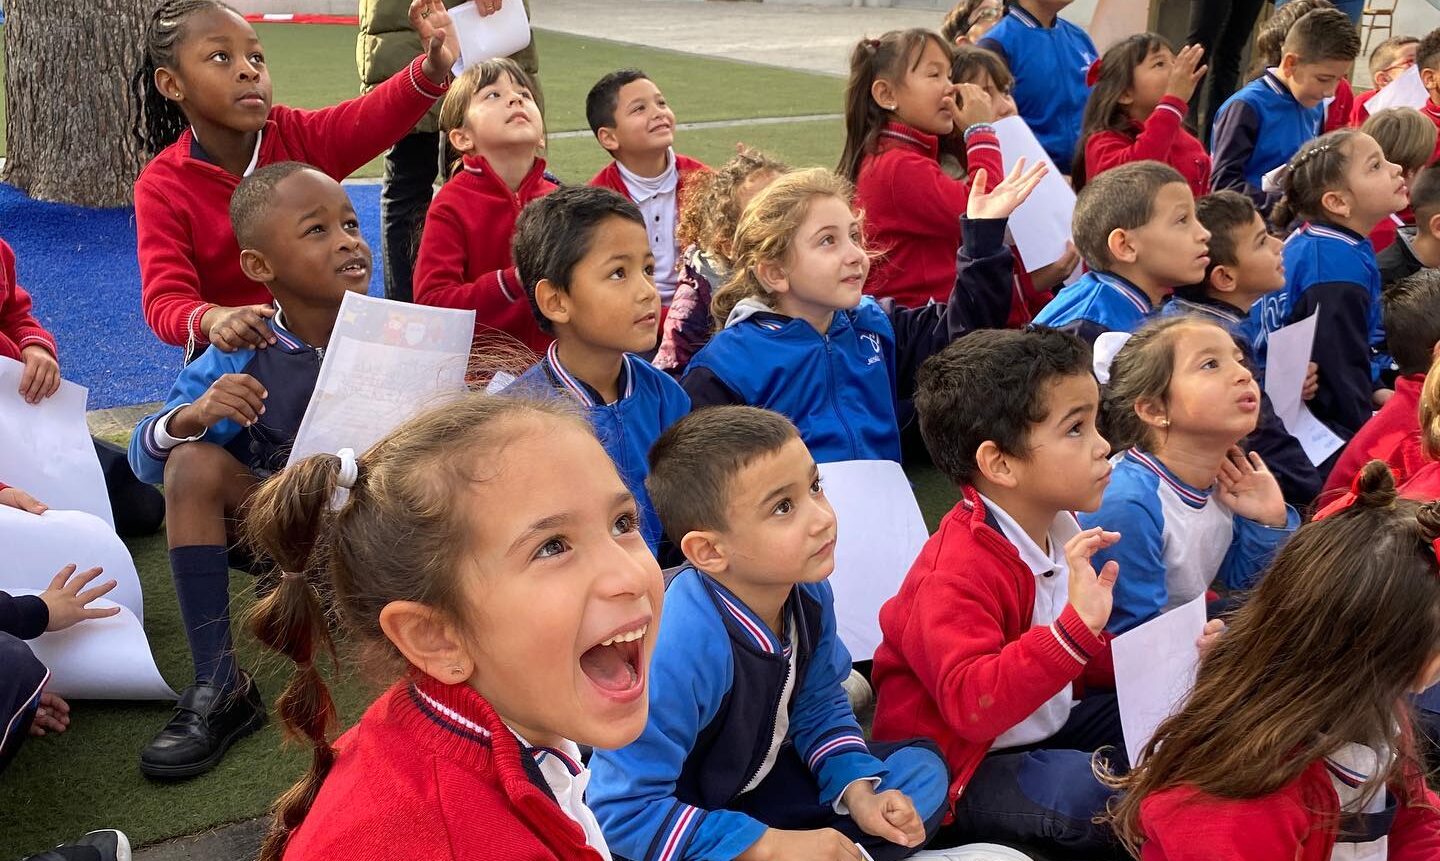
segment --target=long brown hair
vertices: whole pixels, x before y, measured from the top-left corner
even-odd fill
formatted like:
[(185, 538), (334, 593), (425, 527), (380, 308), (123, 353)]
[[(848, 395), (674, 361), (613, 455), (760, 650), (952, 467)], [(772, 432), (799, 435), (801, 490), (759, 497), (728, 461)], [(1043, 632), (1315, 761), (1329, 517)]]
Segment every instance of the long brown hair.
[(836, 172), (853, 184), (857, 181), (861, 163), (866, 155), (872, 152), (889, 115), (875, 100), (871, 94), (872, 85), (878, 78), (900, 85), (907, 72), (917, 67), (927, 43), (933, 42), (941, 47), (950, 58), (951, 47), (936, 32), (920, 28), (888, 31), (878, 38), (864, 38), (856, 45), (851, 55), (844, 111), (846, 140)]
[(1109, 381), (1103, 388), (1099, 420), (1099, 430), (1116, 452), (1132, 448), (1153, 452), (1159, 441), (1153, 428), (1142, 420), (1136, 410), (1137, 403), (1145, 400), (1165, 403), (1175, 367), (1175, 344), (1183, 329), (1202, 327), (1224, 328), (1211, 319), (1197, 315), (1175, 315), (1157, 318), (1147, 323), (1126, 341), (1110, 363)]
[(1108, 778), (1123, 794), (1111, 804), (1111, 817), (1122, 840), (1136, 853), (1144, 839), (1141, 805), (1153, 794), (1182, 784), (1224, 799), (1252, 799), (1276, 792), (1316, 761), (1352, 742), (1387, 746), (1397, 754), (1389, 770), (1371, 777), (1364, 790), (1371, 794), (1406, 770), (1418, 768), (1405, 728), (1406, 696), (1440, 646), (1440, 578), (1432, 542), (1440, 532), (1440, 503), (1423, 504), (1397, 497), (1393, 477), (1383, 462), (1371, 461), (1360, 473), (1356, 503), (1349, 509), (1301, 528), (1285, 545), (1255, 591), (1201, 663), (1194, 689), (1179, 712), (1163, 722), (1145, 747), (1141, 763), (1126, 776)]
[(1324, 195), (1329, 191), (1346, 188), (1346, 173), (1354, 140), (1363, 133), (1356, 129), (1337, 129), (1306, 142), (1290, 160), (1282, 172), (1280, 182), (1284, 193), (1271, 211), (1271, 225), (1285, 231), (1297, 220), (1332, 220), (1323, 204)]
[(741, 189), (752, 176), (763, 173), (784, 174), (790, 170), (789, 166), (758, 150), (741, 144), (735, 156), (716, 169), (688, 176), (683, 192), (679, 217), (676, 229), (676, 240), (681, 249), (695, 244), (700, 250), (729, 264), (734, 231), (741, 215), (738, 197)]
[(1085, 159), (1085, 148), (1091, 135), (1104, 131), (1128, 132), (1133, 122), (1120, 100), (1133, 85), (1135, 69), (1147, 60), (1152, 53), (1162, 48), (1174, 50), (1165, 38), (1155, 33), (1146, 32), (1133, 35), (1110, 47), (1101, 58), (1099, 76), (1091, 90), (1083, 113), (1081, 130), (1072, 164), (1072, 183), (1078, 193), (1086, 182)]
[(404, 423), (357, 459), (358, 474), (339, 508), (330, 507), (339, 486), (341, 463), (336, 455), (314, 455), (289, 466), (255, 491), (243, 523), (244, 540), (283, 572), (275, 589), (257, 603), (249, 618), (249, 630), (262, 644), (294, 661), (297, 669), (275, 706), (288, 737), (307, 740), (314, 750), (310, 768), (273, 806), (274, 819), (259, 856), (260, 861), (279, 861), (291, 836), (311, 807), (336, 756), (328, 740), (336, 718), (334, 702), (315, 661), (326, 652), (336, 657), (330, 625), (338, 622), (371, 662), (385, 665), (392, 674), (402, 671), (404, 661), (379, 628), (379, 613), (390, 601), (415, 601), (456, 614), (455, 576), (469, 545), (468, 507), (456, 503), (478, 481), (471, 468), (477, 453), (497, 450), (519, 432), (535, 433), (536, 422), (572, 422), (587, 429), (589, 425), (560, 399), (534, 400), (476, 394), (450, 401)]
[(447, 167), (447, 179), (458, 172), (461, 166), (461, 154), (450, 144), (448, 132), (458, 128), (463, 124), (472, 99), (483, 89), (497, 82), (502, 74), (508, 75), (515, 84), (530, 91), (533, 96), (537, 91), (534, 79), (515, 61), (507, 57), (501, 57), (480, 62), (467, 68), (452, 83), (440, 106), (438, 122), (444, 149), (444, 162)]

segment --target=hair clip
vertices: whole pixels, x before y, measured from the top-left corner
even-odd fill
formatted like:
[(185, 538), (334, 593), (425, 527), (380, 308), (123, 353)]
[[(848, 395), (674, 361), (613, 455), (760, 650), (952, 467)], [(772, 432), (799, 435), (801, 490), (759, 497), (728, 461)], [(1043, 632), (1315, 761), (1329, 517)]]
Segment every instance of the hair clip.
[(1097, 83), (1102, 72), (1102, 58), (1097, 58), (1089, 67), (1086, 74), (1086, 85), (1093, 88)]
[(354, 449), (347, 447), (339, 450), (336, 454), (340, 461), (340, 467), (337, 479), (338, 486), (347, 490), (353, 488), (358, 476), (358, 466)]
[(1311, 159), (1332, 149), (1333, 144), (1325, 143), (1306, 150), (1302, 150), (1295, 158), (1290, 166), (1292, 171), (1305, 163)]
[(864, 38), (861, 43), (873, 51), (879, 49), (881, 45), (880, 40), (875, 38)]

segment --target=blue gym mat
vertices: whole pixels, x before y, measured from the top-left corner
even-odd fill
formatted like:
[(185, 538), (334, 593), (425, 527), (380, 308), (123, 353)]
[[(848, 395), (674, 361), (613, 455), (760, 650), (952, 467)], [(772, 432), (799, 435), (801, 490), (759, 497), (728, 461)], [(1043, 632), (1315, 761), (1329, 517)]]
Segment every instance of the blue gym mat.
[[(19, 283), (33, 296), (35, 314), (58, 339), (62, 376), (88, 388), (90, 410), (164, 400), (181, 365), (181, 350), (162, 343), (144, 323), (140, 308), (140, 287), (133, 208), (95, 209), (34, 201), (10, 185), (0, 184), (0, 235), (17, 254)], [(346, 185), (375, 259), (370, 295), (381, 295), (378, 185)]]

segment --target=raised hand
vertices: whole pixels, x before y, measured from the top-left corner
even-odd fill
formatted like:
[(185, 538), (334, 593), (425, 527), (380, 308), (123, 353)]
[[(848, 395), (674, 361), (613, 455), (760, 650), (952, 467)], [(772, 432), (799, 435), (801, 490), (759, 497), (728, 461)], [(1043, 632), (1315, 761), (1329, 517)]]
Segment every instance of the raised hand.
[(845, 791), (844, 800), (852, 818), (862, 831), (901, 846), (916, 847), (925, 841), (924, 823), (910, 798), (898, 790), (889, 790), (876, 793), (868, 781), (856, 781)]
[(1077, 534), (1065, 543), (1064, 553), (1069, 571), (1068, 580), (1069, 602), (1092, 633), (1098, 636), (1104, 629), (1113, 609), (1113, 589), (1119, 573), (1119, 564), (1114, 560), (1107, 561), (1097, 575), (1091, 560), (1095, 553), (1111, 546), (1120, 540), (1120, 534), (1093, 527)]
[(104, 571), (99, 567), (92, 568), (72, 578), (77, 566), (71, 563), (58, 572), (47, 589), (38, 596), (46, 603), (49, 613), (49, 619), (46, 630), (50, 632), (64, 630), (81, 621), (115, 616), (121, 610), (118, 606), (107, 608), (89, 608), (85, 606), (113, 590), (117, 584), (115, 580), (110, 580), (92, 589), (81, 591)]
[(1237, 446), (1232, 446), (1218, 476), (1218, 492), (1220, 500), (1236, 514), (1270, 527), (1277, 528), (1287, 525), (1288, 514), (1283, 495), (1276, 480), (1257, 453), (1246, 453)]
[(227, 419), (246, 427), (253, 425), (265, 411), (264, 400), (269, 393), (260, 382), (248, 374), (225, 374), (219, 378), (193, 403), (180, 409), (171, 417), (167, 431), (173, 436), (184, 438), (194, 436)]
[(269, 305), (248, 305), (250, 306), (226, 307), (216, 306), (205, 312), (201, 319), (201, 329), (206, 332), (211, 344), (225, 352), (232, 352), (245, 347), (264, 349), (277, 341), (266, 320), (274, 316), (276, 309)]
[(945, 97), (944, 103), (950, 112), (954, 120), (956, 132), (962, 133), (973, 125), (993, 122), (995, 118), (994, 106), (990, 95), (977, 85), (969, 83), (952, 84), (951, 95)]
[(1185, 102), (1190, 100), (1200, 80), (1207, 73), (1208, 67), (1200, 64), (1204, 53), (1204, 47), (1197, 44), (1184, 47), (1176, 56), (1172, 66), (1165, 94), (1174, 96)]
[(1042, 161), (1026, 171), (1025, 159), (1021, 158), (1003, 181), (987, 192), (979, 190), (986, 188), (988, 176), (985, 168), (978, 168), (971, 177), (971, 193), (967, 202), (967, 216), (972, 219), (989, 219), (1008, 218), (1020, 204), (1024, 202), (1048, 171), (1048, 164)]
[[(438, 85), (442, 85), (449, 81), (452, 69), (459, 56), (458, 38), (451, 16), (441, 0), (412, 0), (409, 10), (410, 24), (419, 36), (422, 47), (427, 54), (421, 68), (427, 78)], [(481, 14), (489, 14), (499, 8), (500, 0), (492, 0), (487, 5), (492, 8)]]
[(59, 389), (61, 378), (57, 360), (47, 347), (36, 344), (23, 347), (21, 354), (23, 369), (19, 389), (19, 393), (27, 403), (34, 404), (54, 394)]

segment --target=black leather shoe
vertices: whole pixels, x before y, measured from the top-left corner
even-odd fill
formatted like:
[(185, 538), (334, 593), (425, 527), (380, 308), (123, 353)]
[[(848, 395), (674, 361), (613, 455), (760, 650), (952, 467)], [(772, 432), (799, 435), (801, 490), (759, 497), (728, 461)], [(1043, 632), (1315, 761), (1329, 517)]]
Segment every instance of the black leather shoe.
[(148, 777), (159, 779), (181, 779), (201, 775), (216, 766), (232, 743), (262, 727), (268, 717), (256, 685), (248, 674), (242, 672), (236, 690), (227, 693), (217, 685), (199, 684), (188, 687), (177, 702), (175, 715), (141, 752), (140, 771)]

